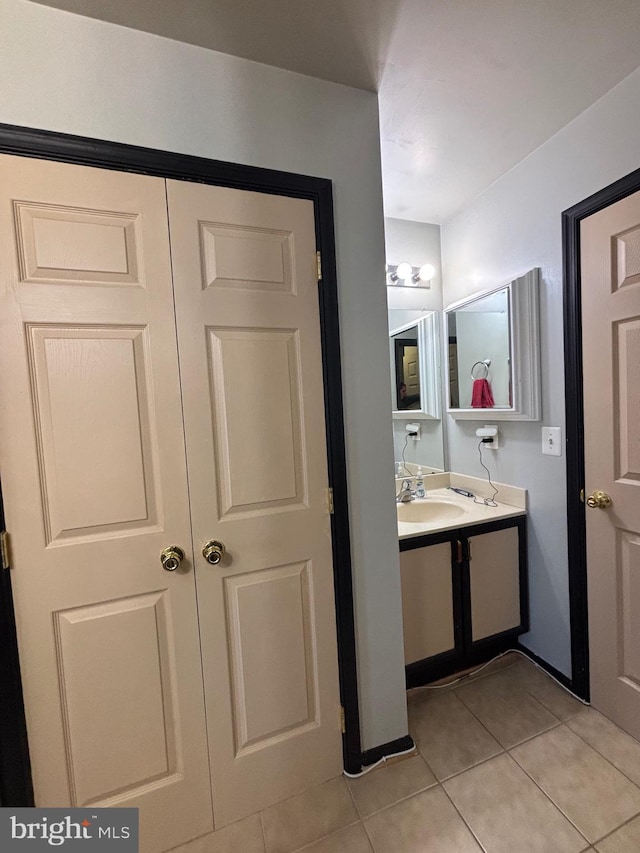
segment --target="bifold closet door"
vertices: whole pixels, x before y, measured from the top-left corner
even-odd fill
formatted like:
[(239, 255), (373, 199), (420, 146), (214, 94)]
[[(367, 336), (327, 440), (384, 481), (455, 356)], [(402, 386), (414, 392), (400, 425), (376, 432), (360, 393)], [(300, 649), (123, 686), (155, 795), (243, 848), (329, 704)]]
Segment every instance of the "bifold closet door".
[[(37, 806), (139, 806), (144, 850), (165, 850), (213, 828), (202, 681), (167, 224), (165, 182), (161, 179), (17, 157), (0, 156), (0, 377), (0, 461), (7, 521), (13, 549), (12, 579), (35, 795)], [(182, 547), (187, 555), (177, 572), (163, 571), (159, 553), (172, 544)]]
[[(328, 484), (313, 203), (309, 201), (185, 182), (167, 181), (168, 200), (180, 364), (205, 685), (215, 824), (220, 826), (341, 773), (342, 763), (332, 555), (327, 489)], [(209, 565), (201, 551), (211, 539), (225, 544), (228, 554), (218, 565)]]

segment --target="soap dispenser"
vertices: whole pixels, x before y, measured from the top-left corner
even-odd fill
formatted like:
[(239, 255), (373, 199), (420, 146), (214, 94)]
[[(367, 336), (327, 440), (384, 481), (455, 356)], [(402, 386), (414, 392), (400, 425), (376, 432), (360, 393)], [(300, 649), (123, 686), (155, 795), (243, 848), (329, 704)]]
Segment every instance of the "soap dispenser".
[(426, 493), (423, 475), (422, 468), (419, 466), (417, 470), (415, 484), (415, 498), (426, 498)]

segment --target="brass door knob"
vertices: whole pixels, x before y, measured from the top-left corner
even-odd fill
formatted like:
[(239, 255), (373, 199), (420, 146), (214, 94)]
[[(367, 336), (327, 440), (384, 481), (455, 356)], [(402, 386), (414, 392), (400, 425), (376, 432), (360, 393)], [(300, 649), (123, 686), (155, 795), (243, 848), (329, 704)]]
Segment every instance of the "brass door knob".
[(166, 571), (172, 572), (177, 570), (185, 556), (184, 551), (178, 546), (173, 545), (164, 549), (161, 553), (160, 558), (162, 566)]
[(202, 553), (207, 562), (212, 565), (216, 565), (220, 563), (226, 552), (224, 544), (216, 540), (211, 540), (203, 546)]
[(612, 501), (609, 495), (600, 490), (598, 490), (589, 495), (586, 502), (590, 508), (596, 508), (607, 509), (612, 505)]

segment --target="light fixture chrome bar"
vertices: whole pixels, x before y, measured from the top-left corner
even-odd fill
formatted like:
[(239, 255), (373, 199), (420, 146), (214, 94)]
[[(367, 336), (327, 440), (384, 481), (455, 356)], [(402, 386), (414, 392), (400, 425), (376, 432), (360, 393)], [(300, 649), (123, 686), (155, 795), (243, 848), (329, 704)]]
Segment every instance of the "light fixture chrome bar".
[(395, 265), (390, 264), (386, 266), (387, 280), (387, 285), (430, 288), (432, 280), (435, 274), (435, 267), (430, 264), (424, 264), (420, 267), (412, 266), (406, 262)]

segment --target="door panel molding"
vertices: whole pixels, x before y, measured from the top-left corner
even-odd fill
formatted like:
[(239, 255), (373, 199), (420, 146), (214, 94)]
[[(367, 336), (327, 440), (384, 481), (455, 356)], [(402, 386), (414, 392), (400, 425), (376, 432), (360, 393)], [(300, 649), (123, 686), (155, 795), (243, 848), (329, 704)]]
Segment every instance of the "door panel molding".
[[(0, 124), (0, 153), (22, 156), (215, 185), (312, 200), (314, 205), (316, 245), (322, 256), (322, 284), (318, 287), (329, 480), (333, 492), (334, 512), (331, 518), (341, 703), (344, 707), (346, 732), (343, 736), (343, 754), (345, 770), (358, 773), (362, 765), (356, 662), (356, 652), (348, 510), (339, 330), (332, 185), (330, 180), (59, 133), (4, 124)], [(0, 738), (0, 805), (33, 806), (33, 796), (30, 773), (9, 573), (0, 569), (0, 607), (2, 632), (8, 634), (6, 642), (0, 643), (0, 693), (6, 712)], [(269, 281), (254, 283), (259, 290), (295, 286), (295, 280), (290, 280), (284, 235), (260, 235), (273, 267)], [(118, 269), (95, 271), (96, 286), (124, 283)], [(123, 251), (129, 255), (134, 252), (135, 232), (123, 231)], [(99, 267), (105, 246), (96, 245), (94, 266)], [(94, 227), (100, 223), (81, 222), (79, 227)], [(214, 285), (234, 286), (233, 282), (218, 281)], [(135, 279), (125, 283), (135, 286)]]
[[(141, 327), (25, 323), (32, 395), (37, 413), (36, 428), (46, 547), (63, 545), (71, 539), (87, 541), (134, 534), (137, 529), (160, 531), (162, 522), (155, 482), (157, 465), (155, 415), (150, 402), (152, 387), (145, 365), (149, 351), (148, 329)], [(81, 355), (92, 371), (69, 372), (69, 364)], [(77, 413), (91, 410), (91, 418), (85, 422)], [(111, 401), (117, 392), (121, 403), (115, 408)], [(100, 468), (93, 462), (97, 458), (103, 463)], [(111, 472), (105, 479), (105, 466)]]
[[(175, 683), (170, 636), (172, 629), (166, 589), (151, 593), (144, 593), (113, 601), (96, 603), (54, 613), (58, 670), (65, 726), (65, 740), (73, 807), (104, 806), (117, 803), (121, 794), (130, 794), (149, 785), (169, 785), (180, 777), (180, 767), (184, 764), (180, 733), (176, 723)], [(147, 710), (147, 717), (140, 719), (128, 698), (135, 694)], [(118, 673), (117, 704), (112, 700), (113, 683), (108, 680), (113, 671)], [(136, 656), (130, 653), (135, 646)]]
[[(585, 506), (580, 497), (585, 481), (583, 404), (582, 313), (581, 300), (580, 224), (583, 219), (640, 190), (640, 168), (562, 212), (562, 223), (564, 298), (564, 330), (566, 443), (568, 556), (572, 670), (570, 687), (577, 694), (588, 701), (590, 695), (589, 668), (586, 539)], [(621, 251), (618, 256), (620, 268), (625, 266), (625, 259)], [(625, 287), (632, 282), (624, 281)]]

